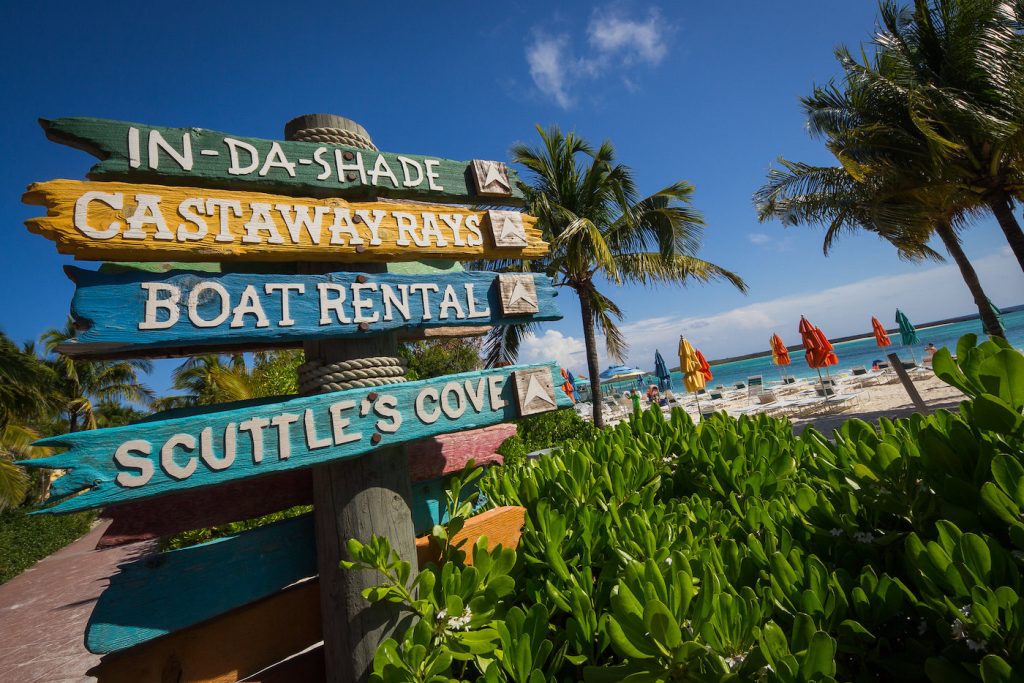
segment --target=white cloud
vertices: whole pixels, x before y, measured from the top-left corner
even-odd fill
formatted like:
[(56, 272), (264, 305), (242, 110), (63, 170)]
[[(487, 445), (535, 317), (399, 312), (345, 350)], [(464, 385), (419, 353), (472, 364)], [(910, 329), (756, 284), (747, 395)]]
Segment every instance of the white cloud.
[(547, 328), (541, 336), (530, 334), (523, 338), (520, 348), (519, 363), (543, 362), (554, 360), (561, 366), (576, 372), (586, 368), (585, 344), (582, 339), (564, 335), (559, 331)]
[(657, 66), (668, 53), (667, 38), (672, 29), (657, 9), (650, 9), (645, 20), (631, 19), (617, 11), (599, 8), (593, 12), (587, 28), (587, 41), (589, 48), (578, 55), (568, 34), (554, 34), (535, 28), (525, 50), (525, 54), (531, 78), (540, 92), (552, 98), (558, 106), (566, 109), (573, 105), (572, 87), (582, 81), (599, 79), (611, 71), (619, 71), (623, 85), (630, 93), (640, 90), (636, 80), (620, 72), (623, 68), (642, 63), (649, 66)]
[(749, 233), (748, 238), (750, 242), (756, 245), (766, 245), (772, 241), (772, 237), (765, 233)]
[(562, 35), (552, 37), (535, 31), (532, 43), (526, 47), (526, 55), (531, 77), (539, 90), (554, 99), (557, 104), (563, 108), (567, 108), (572, 104), (567, 90), (568, 81), (571, 77), (568, 68), (567, 60), (568, 36)]
[[(694, 317), (667, 315), (627, 323), (621, 328), (630, 344), (629, 363), (642, 368), (652, 368), (655, 349), (660, 349), (666, 360), (676, 352), (679, 335), (686, 336), (711, 359), (767, 350), (768, 337), (777, 331), (787, 344), (799, 344), (798, 323), (803, 314), (832, 338), (871, 331), (869, 318), (876, 316), (888, 325), (898, 305), (917, 324), (976, 312), (975, 304), (955, 265), (947, 264), (897, 275), (874, 277), (822, 290), (791, 295), (753, 303), (709, 316)], [(1020, 304), (1024, 290), (1024, 275), (1009, 249), (1005, 249), (973, 261), (989, 296), (999, 307)]]
[(613, 11), (598, 9), (594, 11), (587, 29), (589, 42), (599, 53), (606, 57), (619, 55), (628, 63), (639, 60), (655, 66), (667, 55), (666, 32), (666, 25), (657, 9), (652, 7), (645, 21), (633, 20)]

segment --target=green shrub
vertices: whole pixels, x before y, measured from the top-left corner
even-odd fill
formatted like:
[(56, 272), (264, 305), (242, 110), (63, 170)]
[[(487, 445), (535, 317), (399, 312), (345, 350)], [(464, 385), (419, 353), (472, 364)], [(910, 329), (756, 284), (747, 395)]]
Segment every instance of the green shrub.
[(93, 513), (81, 513), (65, 515), (30, 515), (31, 508), (22, 507), (0, 512), (0, 585), (19, 574), (39, 560), (49, 555), (82, 536), (89, 530), (95, 517)]
[(496, 451), (503, 456), (506, 465), (520, 464), (525, 458), (526, 454), (538, 450), (555, 447), (561, 447), (571, 443), (593, 439), (596, 431), (592, 424), (586, 421), (570, 409), (528, 416), (517, 421), (517, 433), (505, 441)]
[(546, 457), (490, 470), (478, 482), (490, 505), (523, 505), (529, 514), (517, 552), (474, 547), (476, 566), (468, 567), (452, 552), (443, 568), (427, 568), (408, 589), (409, 570), (381, 539), (349, 547), (360, 566), (373, 567), (389, 577), (384, 587), (366, 591), (368, 598), (407, 604), (421, 619), (398, 639), (382, 644), (375, 662), (374, 681), (468, 681), (530, 683), (586, 681), (1021, 681), (1024, 668), (1024, 604), (1021, 571), (1024, 559), (1024, 358), (997, 339), (980, 345), (965, 337), (955, 363), (946, 352), (935, 355), (935, 372), (970, 396), (959, 411), (870, 424), (850, 419), (829, 439), (812, 428), (795, 437), (790, 423), (762, 416), (733, 419), (721, 414), (696, 425), (679, 409), (666, 421), (655, 409)]
[(246, 520), (239, 521), (213, 527), (184, 531), (162, 539), (160, 551), (178, 549), (203, 543), (227, 536), (232, 536), (248, 530), (307, 513), (312, 511), (312, 506), (308, 505), (294, 507), (281, 511)]

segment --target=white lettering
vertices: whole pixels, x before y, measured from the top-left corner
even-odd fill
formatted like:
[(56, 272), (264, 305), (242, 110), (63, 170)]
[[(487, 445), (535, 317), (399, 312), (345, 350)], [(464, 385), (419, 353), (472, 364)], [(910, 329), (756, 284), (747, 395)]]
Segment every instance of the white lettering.
[(239, 424), (238, 429), (242, 431), (249, 431), (252, 443), (252, 458), (254, 463), (258, 463), (262, 462), (264, 452), (263, 429), (269, 426), (270, 422), (267, 418), (254, 417), (243, 421)]
[[(199, 241), (208, 234), (208, 225), (203, 217), (204, 207), (202, 198), (188, 198), (178, 206), (178, 214), (187, 222), (178, 224), (177, 231), (177, 241)], [(188, 222), (195, 224), (196, 230), (190, 230)]]
[(183, 480), (189, 477), (195, 470), (197, 466), (197, 461), (195, 457), (190, 457), (186, 466), (180, 466), (174, 461), (173, 454), (174, 449), (179, 446), (188, 451), (193, 451), (196, 446), (195, 438), (189, 434), (175, 434), (164, 444), (161, 450), (161, 467), (171, 477), (178, 480)]
[(437, 421), (441, 414), (441, 409), (436, 407), (434, 408), (433, 412), (429, 412), (425, 403), (429, 400), (437, 404), (439, 397), (437, 390), (430, 387), (426, 387), (420, 391), (415, 400), (415, 412), (420, 421), (426, 424), (431, 424)]
[[(423, 170), (419, 163), (412, 159), (402, 156), (398, 156), (397, 159), (401, 163), (403, 171), (403, 186), (408, 187), (415, 187), (421, 184), (424, 178), (423, 174)], [(415, 170), (416, 174), (416, 178), (412, 179), (410, 171)]]
[(332, 404), (329, 408), (331, 418), (333, 437), (335, 445), (337, 446), (356, 441), (361, 440), (361, 433), (358, 432), (346, 434), (344, 429), (350, 425), (350, 419), (341, 417), (342, 412), (354, 408), (356, 404), (351, 400), (346, 400)]
[(129, 228), (121, 235), (125, 239), (137, 239), (141, 240), (146, 238), (146, 233), (142, 226), (152, 224), (157, 228), (153, 239), (164, 240), (173, 240), (174, 236), (167, 226), (160, 209), (161, 198), (157, 195), (141, 194), (135, 194), (137, 205), (132, 215), (127, 217)]
[(187, 130), (182, 133), (182, 149), (180, 153), (169, 144), (158, 130), (149, 130), (148, 144), (149, 168), (158, 170), (159, 166), (160, 149), (165, 152), (185, 171), (191, 171), (193, 166), (193, 158), (191, 142), (191, 138)]
[(284, 413), (274, 417), (270, 420), (270, 424), (278, 430), (278, 456), (279, 460), (286, 460), (291, 456), (290, 426), (299, 420), (300, 416), (296, 414)]
[[(143, 320), (138, 324), (138, 329), (145, 330), (168, 329), (178, 322), (180, 314), (178, 309), (181, 293), (180, 288), (170, 284), (155, 282), (141, 283), (141, 287), (146, 293), (146, 297)], [(158, 320), (157, 311), (162, 309), (168, 313), (165, 320)], [(162, 293), (169, 294), (165, 299), (157, 298)]]
[(440, 164), (440, 161), (435, 159), (426, 159), (424, 162), (425, 170), (425, 174), (428, 180), (428, 185), (431, 190), (439, 191), (443, 191), (444, 187), (437, 184), (434, 181), (439, 178), (439, 174), (432, 169)]
[(152, 446), (148, 441), (137, 439), (124, 442), (115, 450), (114, 459), (115, 463), (120, 466), (137, 470), (137, 473), (125, 472), (119, 472), (115, 478), (116, 483), (127, 488), (139, 488), (149, 482), (154, 473), (154, 466), (150, 458), (133, 455), (131, 453), (139, 453), (149, 456), (152, 452)]
[[(231, 138), (226, 137), (223, 142), (228, 146), (230, 158), (230, 164), (228, 169), (228, 173), (234, 175), (243, 175), (250, 174), (258, 168), (259, 164), (259, 154), (257, 148), (250, 144)], [(249, 156), (249, 165), (244, 167), (240, 165), (239, 150), (246, 152)]]
[[(408, 321), (411, 317), (408, 294), (408, 285), (396, 285), (394, 288), (390, 285), (382, 283), (381, 289), (384, 313), (383, 320), (388, 321), (393, 320), (393, 309), (397, 309), (404, 320)], [(401, 298), (396, 295), (394, 289), (397, 289)]]
[[(348, 324), (352, 322), (347, 316), (344, 311), (342, 305), (345, 299), (345, 288), (341, 285), (334, 283), (318, 283), (317, 288), (319, 293), (320, 325), (329, 325), (333, 322), (329, 313), (334, 312), (338, 322)], [(335, 298), (329, 298), (329, 294), (333, 292), (339, 295)]]
[(121, 227), (121, 223), (116, 221), (111, 222), (104, 230), (98, 230), (90, 226), (88, 220), (88, 210), (90, 202), (95, 201), (103, 202), (113, 209), (120, 211), (123, 207), (123, 194), (119, 193), (112, 194), (98, 191), (87, 191), (80, 196), (76, 202), (74, 214), (74, 224), (77, 229), (88, 237), (101, 240), (110, 239), (119, 234)]
[(371, 323), (379, 320), (379, 312), (374, 311), (372, 316), (367, 316), (363, 313), (363, 309), (372, 308), (374, 301), (361, 298), (363, 290), (376, 291), (378, 287), (376, 283), (354, 283), (351, 285), (352, 294), (353, 322), (358, 323), (364, 322)]
[(230, 229), (229, 222), (229, 211), (236, 217), (242, 217), (242, 207), (240, 202), (236, 200), (207, 199), (206, 204), (206, 214), (211, 217), (215, 215), (219, 215), (219, 232), (215, 239), (218, 242), (233, 242), (235, 238)]
[(202, 430), (200, 436), (200, 452), (202, 460), (214, 471), (219, 471), (227, 468), (233, 463), (236, 457), (236, 444), (237, 430), (235, 422), (230, 422), (225, 426), (224, 441), (224, 453), (223, 457), (218, 458), (214, 452), (213, 446), (212, 427), (207, 427)]
[(334, 443), (330, 437), (317, 438), (316, 429), (313, 410), (308, 408), (304, 412), (304, 426), (307, 446), (309, 450), (314, 450), (331, 446)]
[(265, 161), (258, 174), (262, 177), (266, 176), (269, 172), (271, 168), (282, 168), (288, 173), (290, 177), (295, 177), (295, 162), (289, 162), (280, 145), (277, 141), (273, 141)]
[(278, 327), (291, 326), (295, 325), (295, 320), (290, 317), (290, 307), (289, 292), (293, 291), (299, 294), (305, 294), (305, 284), (297, 283), (267, 283), (264, 287), (266, 294), (270, 295), (277, 291), (281, 292), (281, 314)]
[[(230, 313), (230, 298), (228, 292), (224, 286), (217, 282), (209, 281), (204, 281), (195, 285), (189, 293), (188, 302), (188, 313), (190, 321), (197, 327), (204, 328), (211, 328), (222, 324), (228, 317)], [(220, 312), (215, 318), (207, 320), (201, 317), (198, 312), (201, 296), (207, 289), (217, 293), (220, 299)]]
[(254, 285), (247, 285), (242, 292), (239, 303), (233, 310), (233, 317), (228, 327), (235, 328), (241, 328), (245, 326), (244, 316), (248, 314), (254, 315), (256, 319), (255, 328), (269, 327), (269, 321), (265, 313)]
[(309, 217), (309, 206), (298, 204), (294, 205), (295, 217), (292, 217), (293, 206), (286, 204), (277, 204), (276, 209), (281, 213), (289, 234), (294, 244), (300, 243), (302, 230), (304, 227), (313, 244), (320, 244), (323, 217), (332, 209), (328, 206), (318, 205), (313, 208), (313, 217)]

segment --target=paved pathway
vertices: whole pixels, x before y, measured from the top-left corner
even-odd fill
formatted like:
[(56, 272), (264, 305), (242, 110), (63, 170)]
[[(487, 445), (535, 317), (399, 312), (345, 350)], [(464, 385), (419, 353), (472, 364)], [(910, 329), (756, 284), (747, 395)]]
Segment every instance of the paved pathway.
[(86, 650), (83, 643), (86, 623), (98, 596), (107, 585), (107, 577), (115, 573), (117, 565), (136, 557), (152, 548), (150, 542), (97, 551), (93, 549), (109, 522), (103, 520), (82, 538), (39, 562), (22, 574), (0, 586), (0, 683), (65, 683), (96, 680), (85, 673), (100, 660)]

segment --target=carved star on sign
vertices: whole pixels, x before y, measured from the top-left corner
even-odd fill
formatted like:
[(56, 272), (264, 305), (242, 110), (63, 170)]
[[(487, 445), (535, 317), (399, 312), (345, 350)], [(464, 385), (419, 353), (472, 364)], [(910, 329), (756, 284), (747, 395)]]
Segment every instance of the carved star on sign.
[(557, 406), (557, 399), (551, 377), (551, 370), (547, 368), (531, 370), (513, 372), (520, 416), (525, 416), (554, 410)]
[(539, 313), (539, 304), (533, 275), (525, 274), (500, 274), (498, 278), (501, 308), (504, 315), (527, 315)]
[(505, 164), (497, 161), (473, 160), (471, 164), (477, 194), (484, 196), (511, 196), (512, 190), (507, 168)]
[(495, 246), (501, 248), (521, 248), (528, 245), (527, 239), (523, 222), (522, 214), (516, 211), (494, 210), (488, 210), (489, 221)]

